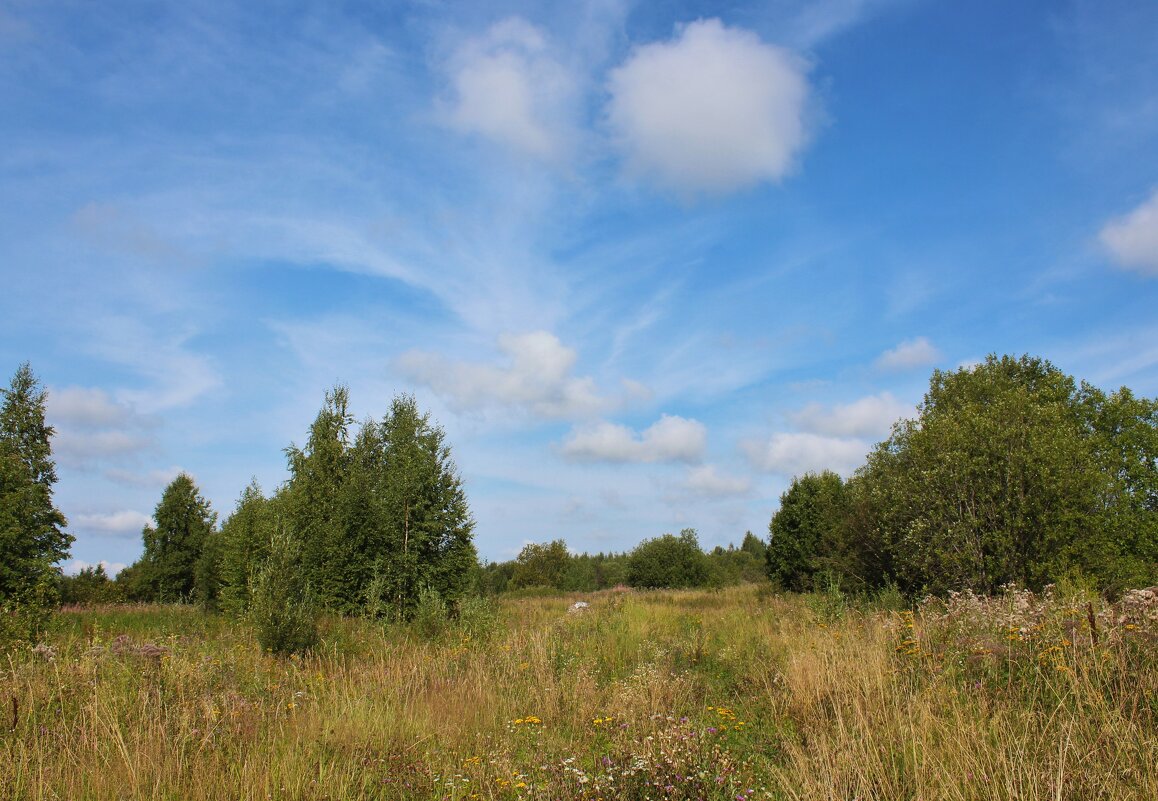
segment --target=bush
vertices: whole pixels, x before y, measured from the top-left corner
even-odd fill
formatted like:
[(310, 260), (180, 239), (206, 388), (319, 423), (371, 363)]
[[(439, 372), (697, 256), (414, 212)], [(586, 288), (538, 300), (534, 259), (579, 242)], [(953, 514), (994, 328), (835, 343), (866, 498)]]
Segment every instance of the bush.
[(271, 544), (269, 557), (264, 567), (257, 575), (250, 589), (250, 619), (255, 626), (258, 642), (264, 650), (280, 655), (306, 652), (318, 643), (317, 605), (300, 569), (296, 546), (284, 532), (275, 536)]
[(708, 559), (699, 546), (695, 529), (684, 529), (678, 537), (668, 534), (658, 538), (644, 541), (632, 552), (629, 562), (628, 579), (631, 586), (642, 588), (678, 588), (704, 586), (709, 578)]
[(435, 639), (444, 635), (449, 626), (449, 609), (446, 603), (438, 592), (432, 588), (426, 587), (420, 592), (411, 623), (413, 629), (428, 639)]

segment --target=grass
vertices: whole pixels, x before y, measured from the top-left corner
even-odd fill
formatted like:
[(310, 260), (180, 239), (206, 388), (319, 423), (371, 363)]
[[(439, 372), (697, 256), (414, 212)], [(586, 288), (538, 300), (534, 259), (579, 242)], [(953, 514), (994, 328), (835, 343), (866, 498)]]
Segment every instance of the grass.
[[(325, 619), (319, 649), (305, 658), (281, 659), (261, 653), (247, 625), (180, 607), (117, 607), (66, 611), (45, 643), (13, 648), (0, 666), (0, 797), (8, 799), (826, 799), (1158, 799), (1158, 608), (1146, 601), (1112, 607), (1088, 598), (1040, 598), (1012, 591), (994, 600), (964, 595), (899, 611), (841, 604), (838, 611), (822, 597), (779, 596), (750, 585), (721, 591), (623, 593), (511, 599), (432, 640), (408, 628), (347, 619)], [(581, 613), (567, 611), (581, 597), (592, 605)]]

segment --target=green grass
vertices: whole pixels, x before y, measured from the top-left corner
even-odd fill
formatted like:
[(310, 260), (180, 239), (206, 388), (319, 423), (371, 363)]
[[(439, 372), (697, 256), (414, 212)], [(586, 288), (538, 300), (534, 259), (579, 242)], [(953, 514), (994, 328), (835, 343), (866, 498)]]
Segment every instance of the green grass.
[[(1126, 611), (1086, 599), (1041, 599), (1013, 592), (1000, 599), (962, 598), (905, 612), (833, 604), (819, 597), (782, 597), (752, 586), (714, 592), (607, 593), (510, 599), (449, 627), (433, 641), (408, 628), (340, 618), (324, 619), (321, 646), (307, 658), (281, 659), (261, 653), (247, 625), (182, 607), (113, 607), (63, 612), (42, 647), (15, 646), (0, 667), (0, 799), (737, 799), (1152, 799), (1158, 790), (1158, 620), (1143, 607)], [(570, 614), (568, 606), (580, 597), (591, 602), (590, 610)]]

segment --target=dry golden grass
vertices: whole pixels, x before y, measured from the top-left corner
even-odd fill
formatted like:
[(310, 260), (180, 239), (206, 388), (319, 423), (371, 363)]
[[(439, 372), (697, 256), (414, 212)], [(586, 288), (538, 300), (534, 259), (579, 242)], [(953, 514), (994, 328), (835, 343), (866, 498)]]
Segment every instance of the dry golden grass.
[(14, 648), (0, 667), (0, 798), (11, 799), (597, 799), (1074, 799), (1158, 799), (1158, 622), (1135, 610), (1013, 593), (995, 600), (965, 597), (904, 612), (846, 608), (823, 597), (779, 597), (753, 586), (716, 592), (608, 593), (588, 596), (588, 611), (568, 613), (577, 596), (503, 601), (490, 624), (451, 627), (434, 642), (406, 629), (357, 620), (326, 620), (322, 646), (310, 657), (286, 660), (260, 653), (247, 626), (176, 607), (117, 607), (66, 612), (47, 643)]

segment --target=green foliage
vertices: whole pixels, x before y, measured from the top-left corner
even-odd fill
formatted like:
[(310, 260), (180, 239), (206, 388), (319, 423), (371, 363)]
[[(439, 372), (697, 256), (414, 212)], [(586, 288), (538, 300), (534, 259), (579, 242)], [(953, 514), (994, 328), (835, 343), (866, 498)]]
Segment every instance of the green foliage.
[(518, 556), (510, 582), (512, 590), (532, 586), (542, 586), (563, 589), (571, 559), (564, 540), (558, 539), (548, 543), (541, 544), (531, 543), (525, 545)]
[(740, 549), (756, 557), (762, 561), (766, 559), (767, 545), (750, 531), (746, 531)]
[(87, 606), (91, 605), (124, 602), (127, 598), (124, 585), (115, 582), (109, 578), (102, 564), (81, 569), (74, 577), (61, 575), (58, 581), (60, 603)]
[(773, 516), (769, 525), (770, 543), (766, 551), (766, 569), (768, 577), (783, 588), (799, 592), (814, 589), (814, 576), (824, 570), (833, 570), (843, 551), (843, 529), (848, 513), (848, 501), (843, 480), (831, 470), (795, 478), (787, 491), (780, 496), (780, 508)]
[(414, 613), (420, 590), (429, 587), (452, 607), (468, 591), (477, 565), (477, 554), (472, 541), (473, 522), (465, 494), (442, 429), (432, 424), (429, 415), (420, 413), (413, 396), (398, 396), (393, 401), (390, 412), (380, 424), (383, 464), (377, 489), (382, 513), (381, 544), (388, 557), (387, 570), (399, 617), (408, 618)]
[(414, 606), (410, 622), (411, 629), (426, 639), (437, 639), (446, 634), (450, 627), (449, 618), (449, 609), (446, 602), (438, 592), (432, 588), (426, 587), (420, 591)]
[(63, 530), (68, 521), (53, 504), (53, 486), (57, 480), (50, 441), (54, 431), (45, 421), (46, 392), (42, 389), (29, 364), (25, 363), (18, 368), (7, 389), (0, 389), (3, 401), (0, 405), (0, 604), (10, 609), (30, 604), (53, 603), (53, 594), (46, 587), (55, 587), (56, 575), (53, 565), (68, 555), (73, 538)]
[[(286, 521), (301, 543), (303, 568), (321, 603), (341, 612), (363, 612), (406, 620), (414, 615), (422, 588), (430, 588), (452, 608), (477, 582), (477, 556), (471, 537), (474, 525), (460, 480), (442, 429), (432, 423), (428, 414), (420, 413), (412, 396), (397, 396), (382, 421), (364, 421), (351, 442), (347, 390), (341, 386), (330, 392), (313, 426), (305, 449), (288, 449), (291, 477), (282, 495)], [(236, 582), (236, 569), (228, 581)]]
[(708, 585), (716, 587), (730, 586), (735, 584), (759, 582), (765, 580), (765, 546), (749, 532), (744, 540), (747, 545), (749, 538), (759, 545), (759, 553), (754, 552), (752, 546), (737, 548), (732, 544), (725, 548), (719, 545), (708, 554), (709, 570)]
[(220, 575), (220, 601), (222, 609), (230, 614), (241, 615), (248, 609), (250, 586), (268, 556), (269, 544), (275, 533), (277, 500), (266, 500), (258, 483), (254, 479), (242, 493), (238, 500), (234, 511), (222, 526), (220, 534), (221, 550)]
[[(155, 509), (153, 517), (157, 527), (147, 526), (142, 531), (145, 549), (134, 577), (137, 585), (135, 594), (149, 600), (165, 602), (188, 601), (194, 598), (200, 564), (204, 547), (214, 531), (216, 516), (189, 475), (181, 473), (168, 485)], [(200, 571), (205, 585), (201, 592), (207, 604), (216, 598), (217, 570), (215, 566), (202, 565)]]
[(282, 531), (272, 537), (264, 565), (255, 576), (250, 589), (249, 619), (255, 627), (258, 641), (263, 650), (280, 655), (302, 653), (314, 647), (319, 640), (317, 603), (306, 580), (301, 564), (301, 553), (296, 539)]
[(628, 581), (631, 586), (641, 588), (675, 588), (704, 586), (709, 578), (709, 568), (706, 555), (700, 549), (695, 529), (684, 529), (678, 537), (670, 534), (643, 541), (631, 553), (628, 569)]
[(893, 579), (907, 593), (969, 588), (992, 593), (1011, 581), (1036, 589), (1075, 569), (1095, 577), (1103, 589), (1154, 582), (1156, 576), (1158, 508), (1158, 414), (1154, 402), (1136, 399), (1125, 389), (1109, 397), (1088, 386), (1077, 387), (1073, 379), (1040, 358), (989, 357), (984, 364), (951, 372), (935, 371), (917, 419), (897, 423), (891, 437), (875, 449), (857, 477), (845, 541), (864, 543), (879, 559), (878, 581)]
[(481, 642), (489, 639), (495, 634), (499, 627), (499, 615), (496, 603), (488, 597), (472, 595), (461, 600), (458, 605), (458, 614), (456, 620), (456, 626), (467, 636), (473, 640)]

